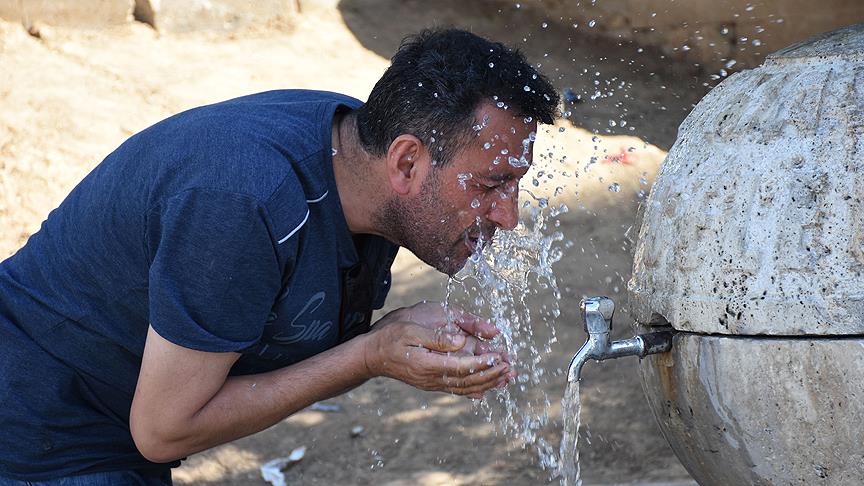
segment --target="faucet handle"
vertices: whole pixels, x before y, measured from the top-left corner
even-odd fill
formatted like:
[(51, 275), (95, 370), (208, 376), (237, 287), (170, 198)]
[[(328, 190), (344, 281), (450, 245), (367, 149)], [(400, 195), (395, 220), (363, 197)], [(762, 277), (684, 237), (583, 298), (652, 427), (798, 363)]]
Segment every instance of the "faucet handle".
[(614, 301), (608, 297), (600, 296), (583, 299), (580, 305), (581, 308), (585, 331), (589, 334), (606, 333), (610, 332), (612, 327), (612, 322), (615, 306)]

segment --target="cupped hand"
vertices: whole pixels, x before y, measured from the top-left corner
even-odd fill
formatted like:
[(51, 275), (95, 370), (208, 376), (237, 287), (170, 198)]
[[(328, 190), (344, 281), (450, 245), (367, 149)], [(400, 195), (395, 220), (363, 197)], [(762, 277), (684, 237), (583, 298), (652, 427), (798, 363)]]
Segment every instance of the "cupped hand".
[[(516, 371), (510, 362), (509, 356), (505, 349), (500, 345), (494, 342), (484, 341), (469, 335), (466, 339), (465, 345), (459, 350), (450, 354), (457, 356), (480, 356), (490, 354), (495, 354), (499, 355), (502, 361), (507, 364), (509, 369), (501, 378), (496, 385), (496, 387), (504, 387), (508, 382), (512, 382), (518, 375)], [(466, 395), (470, 398), (477, 399), (482, 398), (483, 393)]]
[[(429, 325), (429, 319), (424, 324), (398, 319), (407, 315), (396, 311), (377, 322), (370, 333), (364, 335), (364, 359), (370, 376), (387, 376), (404, 382), (423, 390), (444, 392), (478, 398), (486, 391), (497, 386), (502, 386), (510, 378), (510, 367), (501, 354), (460, 327), (459, 331), (451, 332), (439, 326)], [(425, 313), (414, 313), (414, 315), (428, 315)]]

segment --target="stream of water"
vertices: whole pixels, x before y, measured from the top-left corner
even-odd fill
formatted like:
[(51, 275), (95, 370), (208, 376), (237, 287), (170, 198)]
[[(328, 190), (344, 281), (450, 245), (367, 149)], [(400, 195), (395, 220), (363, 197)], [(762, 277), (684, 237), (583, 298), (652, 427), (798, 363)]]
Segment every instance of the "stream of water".
[(581, 415), (580, 387), (579, 382), (575, 381), (567, 385), (562, 402), (562, 413), (563, 433), (559, 449), (558, 465), (557, 472), (562, 486), (581, 486), (578, 446), (578, 439)]
[[(502, 332), (494, 341), (504, 348), (519, 374), (515, 384), (488, 394), (477, 406), (477, 411), (496, 424), (500, 432), (535, 450), (539, 465), (554, 475), (565, 473), (574, 478), (570, 469), (562, 469), (559, 457), (564, 449), (556, 448), (545, 440), (540, 431), (550, 422), (550, 400), (540, 385), (547, 383), (549, 379), (563, 387), (565, 379), (560, 373), (550, 374), (545, 370), (559, 368), (560, 362), (544, 366), (543, 360), (551, 351), (551, 345), (557, 341), (553, 323), (560, 315), (559, 304), (561, 294), (552, 266), (562, 258), (563, 235), (557, 228), (557, 218), (568, 211), (567, 205), (550, 206), (547, 198), (533, 198), (523, 203), (524, 217), (515, 230), (499, 232), (487, 250), (473, 254), (465, 269), (449, 282), (445, 302), (448, 306), (459, 289), (471, 300), (468, 307), (487, 316)], [(535, 316), (530, 310), (532, 298), (540, 298), (544, 303), (539, 306), (533, 305)], [(539, 339), (534, 330), (545, 324), (544, 339)], [(575, 454), (568, 451), (565, 456), (575, 458)], [(575, 407), (578, 414), (578, 392)]]

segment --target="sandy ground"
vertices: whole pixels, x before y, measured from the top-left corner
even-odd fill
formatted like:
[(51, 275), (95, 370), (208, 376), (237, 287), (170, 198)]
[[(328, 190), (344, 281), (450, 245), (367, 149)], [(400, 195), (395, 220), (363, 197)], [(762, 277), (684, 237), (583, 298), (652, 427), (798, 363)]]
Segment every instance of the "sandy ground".
[[(585, 295), (609, 295), (618, 301), (617, 336), (631, 333), (625, 305), (638, 206), (673, 139), (679, 123), (705, 90), (691, 69), (662, 60), (657, 52), (597, 40), (567, 25), (558, 25), (522, 8), (497, 11), (469, 2), (438, 2), (361, 0), (341, 2), (337, 10), (305, 10), (301, 16), (229, 33), (158, 34), (143, 23), (96, 31), (41, 27), (41, 39), (30, 35), (18, 24), (0, 22), (0, 229), (0, 259), (17, 251), (45, 217), (89, 170), (128, 136), (169, 115), (191, 107), (263, 90), (290, 87), (335, 90), (363, 99), (387, 65), (387, 59), (403, 36), (424, 26), (456, 24), (520, 47), (561, 89), (571, 88), (586, 100), (569, 108), (573, 115), (538, 134), (536, 165), (523, 186), (539, 196), (559, 193), (552, 202), (567, 204), (572, 210), (558, 220), (563, 258), (554, 267), (562, 293), (560, 318), (535, 323), (536, 339), (545, 343), (553, 326), (559, 339), (543, 357), (546, 381), (524, 393), (549, 397), (551, 423), (541, 430), (542, 438), (556, 446), (560, 438), (560, 404), (565, 378), (559, 374), (584, 339), (578, 312), (578, 301)], [(296, 447), (307, 446), (305, 459), (285, 473), (290, 484), (543, 484), (549, 476), (536, 465), (536, 455), (513, 438), (502, 435), (469, 400), (424, 392), (381, 378), (328, 402), (342, 407), (339, 412), (304, 411), (261, 433), (189, 458), (175, 473), (176, 483), (224, 485), (264, 484), (257, 469), (265, 461), (287, 455)], [(687, 474), (663, 439), (643, 397), (633, 358), (585, 366), (580, 464), (586, 484), (688, 480)], [(396, 263), (389, 309), (426, 299), (444, 299), (446, 280), (403, 251)], [(550, 291), (536, 290), (529, 303), (536, 317), (555, 303)], [(350, 429), (362, 425), (364, 433), (352, 439)], [(607, 96), (591, 100), (596, 90)]]

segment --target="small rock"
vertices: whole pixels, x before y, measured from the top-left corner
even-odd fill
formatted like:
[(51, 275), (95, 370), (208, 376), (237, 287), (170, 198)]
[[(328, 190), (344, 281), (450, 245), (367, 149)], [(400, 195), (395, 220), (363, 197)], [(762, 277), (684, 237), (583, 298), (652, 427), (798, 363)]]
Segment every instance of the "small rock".
[(38, 39), (45, 40), (49, 40), (51, 36), (52, 32), (51, 28), (42, 22), (36, 21), (26, 26), (26, 29), (29, 35)]

